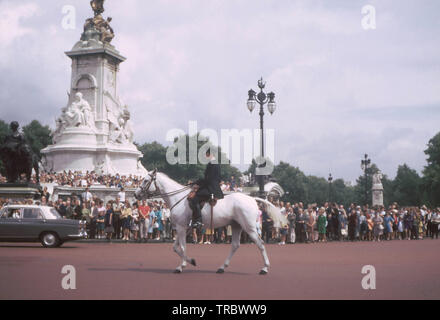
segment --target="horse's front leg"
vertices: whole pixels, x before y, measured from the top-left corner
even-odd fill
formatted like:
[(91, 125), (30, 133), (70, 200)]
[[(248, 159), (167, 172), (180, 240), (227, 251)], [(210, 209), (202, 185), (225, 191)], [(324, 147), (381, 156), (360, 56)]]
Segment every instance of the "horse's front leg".
[(183, 252), (181, 250), (179, 242), (179, 237), (176, 237), (176, 239), (174, 243), (173, 249), (179, 256), (182, 259), (182, 263), (176, 268), (174, 272), (177, 273), (181, 273), (186, 266), (186, 262), (184, 258)]
[(190, 259), (192, 258), (187, 257), (186, 252), (186, 234), (187, 229), (185, 228), (180, 228), (182, 229), (180, 233), (178, 230), (179, 243), (183, 254), (184, 260), (194, 266), (196, 266), (196, 262), (195, 259)]
[(182, 264), (176, 268), (175, 273), (181, 273), (186, 266), (188, 261), (188, 263), (193, 264), (191, 265), (196, 266), (196, 262), (195, 259), (191, 259), (186, 256), (186, 229), (181, 227), (177, 227), (177, 235), (176, 240), (174, 244), (174, 250), (182, 259)]

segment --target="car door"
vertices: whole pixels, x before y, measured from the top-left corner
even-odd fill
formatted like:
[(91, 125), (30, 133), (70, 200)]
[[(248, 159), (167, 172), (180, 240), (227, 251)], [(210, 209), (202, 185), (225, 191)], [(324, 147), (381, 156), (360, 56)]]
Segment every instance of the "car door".
[(0, 214), (0, 240), (14, 240), (20, 238), (21, 222), (22, 213), (20, 209), (13, 209), (5, 207)]
[(44, 218), (40, 208), (23, 208), (22, 210), (21, 233), (22, 237), (27, 240), (38, 239), (41, 233), (41, 232), (45, 231), (47, 222)]

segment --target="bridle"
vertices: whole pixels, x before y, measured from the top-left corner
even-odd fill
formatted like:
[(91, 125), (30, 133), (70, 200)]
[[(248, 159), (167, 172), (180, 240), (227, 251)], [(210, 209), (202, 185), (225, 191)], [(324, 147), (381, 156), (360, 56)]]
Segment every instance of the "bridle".
[[(163, 193), (157, 192), (159, 189), (157, 185), (157, 170), (156, 170), (151, 174), (149, 174), (151, 178), (152, 179), (148, 182), (147, 186), (143, 187), (141, 186), (142, 193), (146, 195), (146, 199), (151, 199), (155, 197), (163, 198), (164, 197), (176, 195), (188, 190), (192, 188), (192, 184), (188, 185), (183, 188), (174, 191)], [(170, 211), (186, 198), (190, 195), (186, 195), (173, 205), (170, 209)], [(153, 183), (154, 183), (155, 188), (156, 192), (153, 193), (152, 193), (148, 191)]]
[(153, 195), (154, 196), (155, 196), (154, 193), (148, 192), (153, 182), (157, 191), (158, 189), (156, 181), (156, 172), (152, 173), (154, 174), (149, 174), (151, 178), (152, 179), (148, 182), (147, 186), (143, 187), (142, 184), (140, 188), (141, 188), (142, 194), (144, 194), (146, 195), (146, 199), (151, 199)]

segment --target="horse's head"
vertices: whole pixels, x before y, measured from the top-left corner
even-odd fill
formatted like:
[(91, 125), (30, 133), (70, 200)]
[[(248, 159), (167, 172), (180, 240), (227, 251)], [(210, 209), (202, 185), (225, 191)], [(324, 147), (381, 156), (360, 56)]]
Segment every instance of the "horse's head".
[(149, 197), (153, 195), (158, 192), (157, 186), (156, 183), (157, 174), (157, 170), (156, 168), (153, 172), (149, 173), (148, 173), (135, 193), (135, 197), (137, 200), (141, 200)]

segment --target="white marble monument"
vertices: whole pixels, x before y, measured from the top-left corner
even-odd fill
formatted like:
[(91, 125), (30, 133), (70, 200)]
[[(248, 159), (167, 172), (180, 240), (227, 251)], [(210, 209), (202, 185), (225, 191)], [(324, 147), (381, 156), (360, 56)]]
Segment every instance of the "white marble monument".
[(102, 16), (103, 10), (103, 1), (92, 1), (91, 4), (95, 14), (94, 18), (87, 19), (81, 39), (66, 55), (72, 59), (71, 87), (67, 106), (61, 110), (61, 114), (56, 121), (56, 129), (53, 136), (54, 144), (41, 151), (44, 156), (43, 163), (47, 171), (61, 172), (70, 170), (75, 171), (95, 171), (101, 174), (145, 175), (146, 171), (139, 161), (142, 155), (133, 143), (134, 136), (131, 123), (131, 115), (127, 106), (122, 103), (118, 95), (118, 76), (119, 66), (125, 59), (110, 43), (114, 36), (113, 30), (109, 25), (111, 18), (104, 20)]
[(373, 175), (372, 197), (372, 203), (373, 207), (378, 206), (383, 206), (384, 202), (383, 201), (383, 186), (381, 180), (383, 178), (382, 173), (379, 171)]

